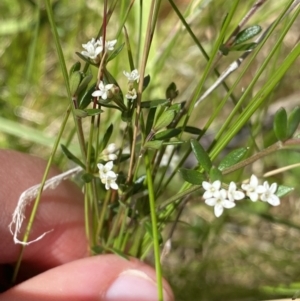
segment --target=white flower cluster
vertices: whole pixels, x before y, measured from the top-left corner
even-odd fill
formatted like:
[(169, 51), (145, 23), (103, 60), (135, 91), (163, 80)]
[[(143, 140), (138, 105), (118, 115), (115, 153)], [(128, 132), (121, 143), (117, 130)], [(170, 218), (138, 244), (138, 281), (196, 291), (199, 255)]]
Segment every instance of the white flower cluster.
[(125, 95), (127, 99), (135, 99), (137, 98), (137, 94), (136, 90), (133, 86), (133, 84), (135, 81), (139, 82), (140, 75), (139, 74), (137, 69), (134, 69), (131, 73), (124, 71), (123, 70), (123, 74), (127, 77), (128, 81), (128, 91), (126, 95)]
[(214, 212), (216, 217), (221, 216), (225, 208), (229, 209), (235, 207), (235, 201), (244, 199), (246, 196), (250, 198), (251, 201), (255, 202), (259, 200), (266, 202), (274, 206), (278, 206), (280, 203), (280, 199), (275, 193), (277, 189), (277, 185), (278, 184), (274, 183), (270, 186), (268, 182), (266, 181), (260, 186), (256, 176), (252, 175), (248, 184), (242, 184), (241, 188), (242, 188), (244, 192), (237, 190), (236, 184), (232, 181), (229, 185), (228, 190), (221, 189), (221, 182), (218, 180), (211, 183), (204, 181), (202, 182), (202, 186), (205, 190), (203, 197), (205, 199), (205, 203), (210, 206), (214, 206)]
[(98, 164), (97, 165), (97, 166), (99, 170), (99, 176), (102, 183), (105, 184), (106, 191), (107, 190), (111, 189), (118, 190), (118, 184), (116, 183), (117, 175), (116, 173), (112, 171), (113, 166), (113, 162), (111, 160), (104, 165), (100, 163)]
[[(94, 60), (98, 60), (97, 59), (100, 53), (102, 53), (104, 48), (103, 44), (103, 40), (101, 36), (99, 39), (95, 40), (94, 38), (86, 44), (82, 44), (82, 46), (85, 50), (86, 51), (82, 51), (81, 54), (86, 57)], [(110, 41), (105, 41), (105, 51), (111, 51), (113, 50), (115, 45), (117, 42), (117, 40), (114, 40)]]

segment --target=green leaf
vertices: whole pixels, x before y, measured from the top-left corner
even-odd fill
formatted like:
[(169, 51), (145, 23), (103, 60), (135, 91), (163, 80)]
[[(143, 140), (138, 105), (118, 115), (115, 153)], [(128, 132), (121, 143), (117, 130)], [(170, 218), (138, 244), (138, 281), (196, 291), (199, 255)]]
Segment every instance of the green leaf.
[(66, 156), (69, 159), (74, 162), (78, 165), (85, 169), (85, 166), (83, 162), (68, 150), (67, 147), (62, 144), (61, 143), (61, 147), (63, 152)]
[(240, 148), (235, 150), (234, 150), (224, 157), (220, 164), (219, 163), (218, 169), (222, 171), (227, 168), (231, 167), (233, 165), (241, 161), (248, 150), (250, 148)]
[(93, 77), (92, 74), (89, 74), (85, 76), (80, 83), (80, 84), (77, 90), (77, 94), (78, 94), (87, 87), (90, 82), (91, 81)]
[(185, 181), (191, 184), (196, 185), (201, 185), (204, 180), (205, 180), (205, 176), (203, 174), (196, 170), (187, 169), (181, 168), (179, 171), (179, 172)]
[(148, 135), (150, 132), (152, 128), (153, 124), (155, 118), (156, 108), (151, 108), (149, 111), (147, 118), (146, 127), (146, 133), (144, 134)]
[(184, 128), (184, 132), (186, 132), (192, 134), (198, 135), (202, 134), (203, 131), (201, 129), (191, 126), (187, 126)]
[(276, 194), (279, 198), (284, 196), (294, 190), (294, 188), (293, 187), (283, 186), (284, 185), (279, 185), (278, 190), (277, 188)]
[(176, 85), (173, 81), (168, 87), (166, 91), (166, 98), (170, 100), (171, 100), (175, 99), (178, 95), (179, 93), (177, 89)]
[(150, 75), (148, 75), (144, 77), (143, 84), (143, 91), (147, 88), (150, 82)]
[(212, 163), (208, 155), (202, 146), (197, 140), (191, 139), (190, 144), (191, 142), (191, 147), (200, 166), (203, 167), (206, 172), (209, 172), (212, 166)]
[(145, 101), (141, 102), (141, 107), (144, 108), (152, 108), (156, 107), (160, 105), (164, 105), (169, 103), (171, 102), (167, 99), (156, 99), (158, 100), (153, 100)]
[(100, 109), (85, 109), (87, 110), (83, 110), (87, 113), (88, 116), (93, 116), (98, 115), (104, 111)]
[(87, 112), (84, 110), (79, 109), (75, 109), (74, 111), (76, 116), (80, 118), (84, 118), (88, 116)]
[(176, 103), (174, 104), (173, 104), (166, 110), (171, 111), (175, 111), (177, 114), (182, 108), (182, 107), (181, 103)]
[(153, 138), (155, 140), (164, 140), (169, 139), (178, 135), (181, 131), (181, 129), (177, 128), (173, 129), (168, 129), (155, 134)]
[(106, 147), (110, 139), (113, 132), (113, 124), (111, 124), (108, 128), (105, 133), (102, 142), (101, 140), (100, 152), (102, 152)]
[(283, 141), (287, 139), (287, 114), (285, 109), (284, 108), (280, 108), (276, 113), (274, 117), (273, 128), (277, 139)]
[(294, 134), (298, 127), (300, 122), (300, 108), (298, 105), (292, 112), (289, 117), (288, 119), (287, 130), (287, 138), (291, 138)]
[(145, 143), (144, 147), (147, 148), (156, 149), (160, 149), (162, 145), (163, 141), (157, 140), (153, 140), (155, 141), (149, 141)]
[(111, 53), (107, 59), (107, 63), (108, 62), (114, 59), (122, 50), (125, 44), (126, 43), (123, 43), (118, 47)]
[(175, 112), (173, 111), (168, 110), (164, 112), (163, 112), (159, 118), (158, 119), (154, 126), (154, 130), (155, 132), (167, 126), (173, 121), (175, 116)]
[(79, 101), (79, 109), (85, 109), (91, 102), (92, 98), (92, 94), (95, 90), (96, 83), (94, 83), (86, 92), (83, 96)]
[(73, 64), (69, 71), (69, 77), (70, 77), (72, 73), (76, 71), (80, 71), (81, 65), (81, 63), (79, 62), (77, 62)]
[(219, 169), (214, 166), (210, 169), (209, 178), (210, 176), (210, 181), (213, 182), (217, 180), (220, 180), (222, 183), (222, 173)]
[(257, 25), (253, 25), (245, 29), (238, 33), (234, 41), (234, 45), (242, 44), (244, 42), (254, 37), (260, 33), (262, 29), (261, 26)]
[(72, 73), (70, 77), (70, 90), (72, 95), (75, 95), (76, 93), (82, 78), (82, 75), (80, 71), (76, 71)]
[(229, 50), (230, 51), (242, 51), (253, 50), (257, 45), (257, 43), (253, 42), (250, 43), (240, 44), (232, 46)]

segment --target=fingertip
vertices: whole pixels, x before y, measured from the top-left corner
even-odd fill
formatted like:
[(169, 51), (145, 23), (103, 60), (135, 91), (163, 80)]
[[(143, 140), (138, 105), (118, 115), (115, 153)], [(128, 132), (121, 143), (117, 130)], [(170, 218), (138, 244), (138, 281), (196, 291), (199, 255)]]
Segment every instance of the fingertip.
[[(4, 294), (5, 300), (11, 300), (34, 301), (46, 299), (49, 301), (54, 300), (66, 300), (70, 301), (81, 300), (120, 301), (153, 301), (158, 299), (155, 271), (149, 266), (135, 259), (128, 260), (112, 255), (101, 255), (82, 259), (57, 267), (35, 277), (20, 284), (8, 291)], [(165, 280), (163, 281), (164, 293), (164, 301), (170, 301), (174, 300), (173, 293)]]

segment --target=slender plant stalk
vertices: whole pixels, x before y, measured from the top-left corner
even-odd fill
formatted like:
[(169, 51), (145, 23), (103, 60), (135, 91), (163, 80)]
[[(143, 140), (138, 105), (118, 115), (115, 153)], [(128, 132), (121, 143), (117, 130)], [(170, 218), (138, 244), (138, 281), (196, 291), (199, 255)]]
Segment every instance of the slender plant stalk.
[(159, 301), (163, 301), (163, 293), (162, 276), (162, 272), (160, 260), (160, 251), (158, 231), (157, 225), (156, 208), (155, 199), (155, 195), (153, 183), (151, 170), (149, 156), (147, 150), (144, 155), (144, 159), (146, 170), (147, 180), (147, 184), (149, 193), (149, 197), (150, 211), (152, 228), (153, 240), (154, 249), (155, 263), (156, 276), (157, 280), (158, 294)]
[[(31, 230), (37, 211), (41, 198), (43, 190), (44, 185), (46, 181), (52, 164), (54, 159), (54, 157), (58, 147), (68, 119), (71, 111), (69, 107), (68, 109), (61, 124), (60, 130), (54, 144), (49, 158), (45, 170), (38, 193), (33, 206), (25, 232), (23, 239), (23, 242), (28, 242), (29, 237)], [(15, 283), (19, 270), (23, 256), (26, 245), (21, 245), (21, 250), (16, 263), (12, 279), (12, 283)]]

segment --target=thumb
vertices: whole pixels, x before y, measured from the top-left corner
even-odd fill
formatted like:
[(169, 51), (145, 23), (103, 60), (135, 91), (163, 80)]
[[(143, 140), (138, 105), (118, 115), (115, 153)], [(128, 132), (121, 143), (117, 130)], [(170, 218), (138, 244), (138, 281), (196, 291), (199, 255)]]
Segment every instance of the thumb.
[[(45, 300), (50, 301), (54, 300), (67, 301), (79, 301), (83, 300), (88, 301), (96, 300), (103, 301), (153, 301), (158, 300), (155, 272), (153, 268), (135, 259), (126, 260), (114, 255), (100, 255), (71, 262), (49, 270), (18, 285), (10, 289), (0, 296), (0, 301), (11, 301), (15, 300), (24, 301), (40, 301)], [(174, 300), (173, 294), (167, 282), (163, 280), (164, 294), (164, 301), (170, 301)]]

